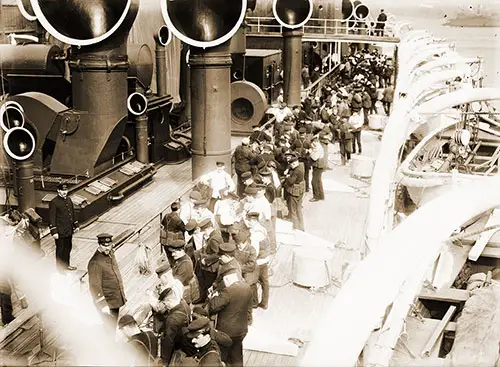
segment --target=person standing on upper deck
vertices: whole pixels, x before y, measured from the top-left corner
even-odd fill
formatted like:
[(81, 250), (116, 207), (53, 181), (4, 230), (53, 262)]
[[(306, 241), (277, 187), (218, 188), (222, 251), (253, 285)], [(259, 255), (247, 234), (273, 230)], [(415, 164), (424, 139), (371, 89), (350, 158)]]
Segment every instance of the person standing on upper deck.
[(384, 9), (381, 9), (380, 14), (378, 15), (375, 33), (378, 36), (384, 36), (384, 33), (385, 23), (387, 20), (387, 16), (384, 12)]

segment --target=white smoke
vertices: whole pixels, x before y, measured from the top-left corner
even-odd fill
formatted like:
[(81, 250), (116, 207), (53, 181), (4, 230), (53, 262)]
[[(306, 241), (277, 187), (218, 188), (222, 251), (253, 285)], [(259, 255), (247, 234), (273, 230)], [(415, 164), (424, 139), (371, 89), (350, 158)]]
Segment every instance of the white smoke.
[(57, 334), (58, 345), (63, 347), (69, 352), (75, 365), (88, 366), (123, 366), (132, 365), (133, 361), (137, 361), (137, 357), (129, 346), (114, 342), (114, 333), (104, 326), (100, 315), (94, 306), (89, 294), (83, 294), (79, 289), (79, 281), (70, 275), (60, 274), (47, 258), (38, 259), (33, 252), (19, 242), (19, 236), (13, 227), (0, 220), (0, 278), (8, 277), (24, 292), (29, 304), (28, 311), (35, 310), (42, 316), (43, 327), (50, 328)]

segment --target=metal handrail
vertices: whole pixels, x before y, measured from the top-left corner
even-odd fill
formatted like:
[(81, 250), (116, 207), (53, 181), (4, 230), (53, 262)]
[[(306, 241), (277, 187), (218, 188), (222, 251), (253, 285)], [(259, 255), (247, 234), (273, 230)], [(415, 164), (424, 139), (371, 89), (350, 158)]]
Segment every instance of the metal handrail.
[(310, 93), (316, 94), (318, 90), (320, 90), (329, 79), (330, 76), (338, 71), (339, 65), (337, 64), (330, 70), (324, 74), (313, 83), (306, 88), (301, 91), (301, 94), (306, 94), (306, 95)]
[[(385, 33), (391, 33), (384, 36), (374, 36), (375, 27), (371, 25), (377, 23), (369, 20), (354, 20), (338, 19), (312, 18), (303, 26), (304, 34), (310, 35), (319, 34), (337, 34), (368, 35), (373, 34), (374, 37), (394, 37), (390, 28), (385, 29)], [(284, 27), (280, 24), (276, 24), (277, 22), (274, 17), (246, 17), (247, 24), (250, 28), (249, 33), (252, 33), (252, 28), (256, 28), (256, 34), (275, 33), (282, 33)], [(355, 26), (351, 27), (347, 25), (353, 22)], [(360, 27), (355, 25), (359, 24), (363, 25)]]

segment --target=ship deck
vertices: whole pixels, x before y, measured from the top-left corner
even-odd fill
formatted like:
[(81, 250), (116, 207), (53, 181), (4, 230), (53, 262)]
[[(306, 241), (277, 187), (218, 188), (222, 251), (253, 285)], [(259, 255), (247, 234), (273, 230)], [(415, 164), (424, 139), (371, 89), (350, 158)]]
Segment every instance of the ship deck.
[[(278, 366), (297, 365), (311, 337), (315, 323), (320, 322), (323, 310), (328, 308), (342, 284), (343, 271), (349, 265), (353, 265), (361, 259), (365, 251), (363, 239), (368, 206), (369, 181), (350, 177), (350, 166), (341, 166), (338, 145), (329, 145), (329, 164), (332, 169), (324, 172), (323, 177), (326, 201), (309, 203), (312, 193), (306, 194), (303, 205), (306, 233), (319, 237), (335, 245), (329, 270), (330, 286), (314, 289), (298, 286), (293, 283), (294, 275), (292, 267), (294, 251), (302, 245), (285, 241), (278, 244), (278, 251), (272, 259), (270, 269), (270, 301), (268, 310), (257, 309), (254, 313), (254, 323), (250, 328), (244, 356), (246, 366)], [(152, 263), (159, 261), (159, 213), (167, 211), (171, 202), (186, 194), (192, 186), (190, 161), (178, 165), (161, 167), (151, 183), (126, 199), (120, 205), (109, 210), (74, 236), (71, 263), (80, 270), (77, 274), (84, 274), (88, 261), (96, 249), (96, 235), (105, 231), (117, 237), (125, 231), (134, 232), (115, 252), (123, 278), (128, 301), (121, 312), (134, 312), (140, 305), (147, 289), (152, 287), (157, 275), (146, 276), (139, 274), (135, 261), (138, 244), (142, 243), (151, 248)], [(22, 319), (28, 324), (37, 311), (32, 304), (26, 309), (21, 309), (18, 300), (14, 300), (14, 310), (19, 322), (8, 326), (0, 331), (0, 347), (9, 347), (8, 343), (14, 327), (18, 328)], [(364, 155), (375, 157), (379, 146), (378, 133), (363, 131)], [(55, 246), (52, 237), (46, 236), (42, 241), (42, 247), (46, 254), (44, 261), (55, 263)], [(17, 348), (19, 353), (24, 349), (28, 355), (38, 342), (36, 337)], [(290, 339), (297, 339), (300, 345), (297, 356), (290, 356)], [(85, 275), (80, 286), (84, 292), (89, 292)], [(264, 350), (269, 352), (254, 350), (249, 348)], [(234, 139), (233, 146), (239, 141)]]

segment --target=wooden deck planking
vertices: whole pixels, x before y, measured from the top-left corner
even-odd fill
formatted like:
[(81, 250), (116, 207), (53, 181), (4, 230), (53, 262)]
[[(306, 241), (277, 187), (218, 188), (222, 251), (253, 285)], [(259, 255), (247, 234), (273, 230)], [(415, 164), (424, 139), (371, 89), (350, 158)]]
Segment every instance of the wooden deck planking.
[[(342, 269), (346, 264), (355, 265), (362, 257), (365, 251), (364, 244), (364, 237), (369, 200), (366, 194), (369, 190), (369, 182), (350, 177), (351, 166), (339, 166), (340, 158), (337, 145), (329, 145), (329, 164), (334, 169), (324, 172), (323, 179), (332, 179), (339, 183), (354, 188), (355, 192), (325, 191), (326, 200), (310, 204), (311, 193), (305, 195), (303, 206), (306, 232), (322, 238), (332, 243), (339, 243), (334, 252), (333, 269), (330, 270), (333, 283), (323, 292), (312, 292), (308, 289), (294, 285), (292, 281), (292, 259), (294, 246), (279, 244), (277, 253), (271, 262), (270, 291), (270, 299), (268, 311), (257, 309), (254, 313), (254, 327), (263, 328), (264, 332), (276, 335), (283, 339), (294, 338), (302, 340), (305, 344), (299, 350), (299, 356), (293, 357), (249, 350), (244, 350), (245, 366), (295, 366), (300, 364), (300, 360), (307, 347), (307, 343), (313, 335), (313, 329), (332, 302), (341, 285)], [(378, 138), (372, 134), (363, 132), (363, 150), (365, 155), (376, 156), (378, 149)]]
[[(268, 310), (257, 309), (254, 314), (254, 327), (262, 328), (285, 341), (289, 338), (298, 338), (306, 343), (300, 348), (298, 357), (287, 356), (248, 350), (244, 351), (245, 366), (291, 366), (298, 365), (312, 335), (312, 329), (326, 309), (331, 304), (338, 289), (336, 281), (323, 292), (312, 292), (308, 289), (297, 286), (292, 283), (292, 259), (294, 246), (279, 244), (278, 251), (271, 262), (270, 291), (270, 301)], [(116, 235), (129, 228), (138, 229), (159, 213), (166, 210), (171, 202), (186, 192), (191, 184), (191, 161), (177, 166), (165, 166), (159, 169), (151, 184), (124, 200), (122, 204), (101, 215), (96, 222), (83, 229), (75, 236), (71, 263), (81, 269), (86, 269), (88, 261), (96, 249), (95, 236), (100, 232), (109, 232)], [(304, 200), (304, 210), (306, 231), (334, 243), (338, 241), (345, 243), (335, 250), (334, 268), (331, 275), (335, 280), (341, 277), (343, 264), (348, 263), (353, 264), (359, 261), (364, 250), (363, 238), (368, 204), (368, 198), (360, 198), (360, 191), (352, 193), (338, 192), (326, 192), (326, 202), (309, 203), (310, 193)], [(125, 286), (125, 290), (128, 302), (122, 309), (122, 313), (137, 310), (143, 300), (145, 290), (152, 288), (157, 279), (154, 269), (159, 258), (160, 248), (158, 244), (159, 230), (159, 223), (153, 220), (139, 239), (135, 236), (127, 241), (116, 253)], [(153, 273), (149, 276), (140, 275), (135, 265), (135, 257), (137, 246), (140, 241), (149, 245), (152, 250), (151, 255)], [(364, 190), (368, 184), (350, 177), (350, 166), (334, 166), (333, 170), (324, 172), (324, 177), (331, 177), (337, 181)], [(50, 260), (54, 261), (54, 240), (49, 236), (42, 240), (42, 246)], [(339, 162), (338, 147), (330, 145), (330, 162), (332, 166)], [(88, 276), (81, 288), (88, 293)], [(370, 152), (369, 144), (365, 143), (364, 150)]]

